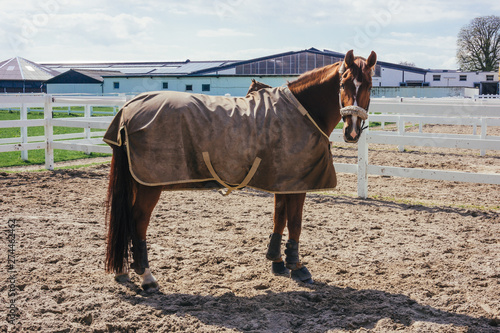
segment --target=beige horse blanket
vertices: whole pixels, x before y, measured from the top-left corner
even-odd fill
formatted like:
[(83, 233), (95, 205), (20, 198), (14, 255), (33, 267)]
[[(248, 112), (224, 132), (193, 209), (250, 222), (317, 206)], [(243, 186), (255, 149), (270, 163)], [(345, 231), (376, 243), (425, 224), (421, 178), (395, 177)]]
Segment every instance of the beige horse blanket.
[(143, 93), (126, 103), (113, 120), (103, 138), (106, 143), (117, 146), (126, 145), (131, 174), (137, 182), (149, 186), (183, 184), (182, 188), (190, 188), (216, 184), (225, 187), (230, 191), (245, 186), (274, 193), (301, 193), (309, 191), (333, 189), (336, 185), (336, 177), (328, 139), (287, 87), (260, 89), (244, 97), (234, 97), (212, 96), (179, 92), (155, 92)]

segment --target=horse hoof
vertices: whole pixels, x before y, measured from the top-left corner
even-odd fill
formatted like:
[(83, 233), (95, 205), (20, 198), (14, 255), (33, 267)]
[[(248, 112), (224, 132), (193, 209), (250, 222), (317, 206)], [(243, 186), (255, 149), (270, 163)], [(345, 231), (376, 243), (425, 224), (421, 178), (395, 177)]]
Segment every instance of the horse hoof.
[(115, 278), (114, 276), (115, 281), (119, 283), (123, 283), (130, 282), (130, 278), (128, 274), (129, 273), (123, 273), (121, 274), (115, 274)]
[(142, 281), (142, 285), (140, 286), (144, 289), (143, 290), (149, 293), (155, 292), (159, 290), (159, 286), (156, 279), (155, 278), (151, 273), (150, 269), (145, 267), (145, 271), (143, 275), (141, 275)]
[(313, 284), (314, 282), (312, 278), (312, 276), (308, 270), (304, 265), (300, 269), (294, 270), (291, 271), (291, 278), (296, 281), (302, 282), (308, 284)]
[(290, 271), (289, 269), (285, 267), (285, 265), (283, 261), (279, 261), (281, 262), (273, 262), (272, 265), (272, 273), (277, 276), (288, 276), (290, 275)]
[(144, 291), (148, 293), (153, 293), (159, 291), (159, 286), (157, 282), (155, 281), (149, 283), (143, 284), (141, 286)]

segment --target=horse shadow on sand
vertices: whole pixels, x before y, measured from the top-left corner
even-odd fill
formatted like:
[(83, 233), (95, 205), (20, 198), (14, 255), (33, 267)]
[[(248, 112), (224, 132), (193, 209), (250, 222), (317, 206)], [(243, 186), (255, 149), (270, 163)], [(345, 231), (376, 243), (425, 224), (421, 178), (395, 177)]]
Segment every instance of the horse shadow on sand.
[[(175, 315), (180, 318), (193, 317), (207, 325), (242, 331), (265, 332), (324, 332), (337, 329), (351, 331), (367, 329), (380, 332), (408, 330), (423, 332), (443, 331), (450, 332), (500, 332), (499, 318), (474, 317), (467, 315), (444, 311), (424, 304), (420, 304), (406, 295), (377, 290), (344, 288), (316, 282), (312, 285), (301, 285), (308, 287), (308, 291), (273, 292), (270, 285), (249, 286), (263, 293), (252, 297), (237, 296), (232, 291), (219, 296), (169, 293), (167, 288), (152, 294), (145, 293), (135, 284), (129, 282), (125, 284), (133, 293), (141, 296), (121, 294), (123, 300), (134, 305), (147, 306), (155, 310), (157, 316)], [(371, 208), (381, 206), (398, 210), (408, 209), (433, 213), (442, 212), (474, 216), (475, 212), (463, 208), (445, 207), (431, 207), (371, 199), (363, 199), (340, 196), (311, 195), (309, 199), (319, 203), (365, 205)], [(250, 191), (245, 195), (266, 195), (256, 191)]]
[(462, 332), (500, 332), (497, 321), (482, 317), (478, 318), (437, 309), (427, 305), (423, 305), (404, 295), (375, 290), (358, 290), (350, 288), (344, 288), (318, 283), (309, 286), (310, 291), (298, 291), (277, 293), (267, 290), (269, 286), (260, 286), (265, 293), (254, 297), (241, 297), (229, 292), (219, 296), (156, 292), (148, 295), (132, 283), (127, 283), (128, 287), (144, 297), (138, 297), (122, 295), (124, 300), (134, 305), (148, 306), (156, 310), (156, 316), (160, 317), (174, 314), (179, 317), (194, 317), (206, 325), (242, 331), (265, 332), (325, 332), (336, 329), (352, 331), (360, 329), (375, 329), (379, 331), (389, 331), (404, 330), (417, 321), (422, 331), (446, 330), (452, 332), (454, 328)]

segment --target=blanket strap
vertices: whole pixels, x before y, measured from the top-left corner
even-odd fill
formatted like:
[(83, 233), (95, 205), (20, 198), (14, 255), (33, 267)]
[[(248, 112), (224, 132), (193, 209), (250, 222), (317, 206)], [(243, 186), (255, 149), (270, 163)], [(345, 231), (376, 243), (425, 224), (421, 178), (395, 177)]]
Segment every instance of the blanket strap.
[(243, 188), (248, 185), (251, 180), (255, 174), (262, 160), (258, 157), (256, 157), (252, 166), (249, 172), (240, 185), (234, 186), (230, 185), (224, 181), (218, 176), (211, 163), (208, 151), (202, 153), (204, 161), (209, 171), (216, 181), (218, 182), (227, 189), (226, 193), (223, 195), (228, 195), (234, 190), (238, 189)]

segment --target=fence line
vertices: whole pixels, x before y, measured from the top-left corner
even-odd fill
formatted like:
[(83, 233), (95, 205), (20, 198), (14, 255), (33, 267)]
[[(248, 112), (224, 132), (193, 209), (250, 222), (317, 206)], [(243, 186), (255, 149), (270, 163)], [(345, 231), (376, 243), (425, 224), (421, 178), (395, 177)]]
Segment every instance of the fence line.
[(474, 99), (500, 99), (500, 95), (486, 94), (488, 95), (474, 95)]
[[(358, 164), (335, 163), (335, 167), (338, 172), (358, 174), (358, 195), (364, 198), (368, 197), (368, 175), (392, 176), (425, 179), (468, 182), (492, 184), (500, 184), (500, 174), (489, 174), (370, 165), (368, 159), (368, 144), (381, 144), (398, 145), (400, 151), (404, 150), (404, 145), (455, 148), (478, 149), (483, 156), (487, 150), (500, 150), (500, 137), (487, 135), (487, 126), (500, 126), (500, 100), (478, 100), (445, 98), (441, 99), (427, 99), (403, 98), (384, 99), (372, 99), (369, 122), (381, 122), (383, 129), (385, 123), (395, 123), (398, 131), (364, 131), (358, 143)], [(110, 146), (103, 145), (102, 137), (113, 117), (92, 117), (92, 107), (103, 106), (121, 107), (128, 99), (124, 96), (103, 97), (99, 96), (56, 96), (42, 94), (38, 95), (0, 95), (0, 108), (18, 108), (21, 112), (21, 120), (0, 121), (0, 128), (21, 127), (21, 138), (0, 139), (0, 152), (21, 151), (27, 159), (27, 151), (34, 149), (45, 149), (45, 169), (54, 170), (54, 149), (76, 150), (86, 152), (111, 153)], [(424, 124), (469, 125), (472, 129), (472, 135), (423, 133), (422, 128)], [(54, 107), (59, 107), (84, 106), (84, 117), (75, 119), (53, 118)], [(83, 133), (53, 134), (53, 126), (85, 128)], [(29, 107), (44, 108), (44, 119), (26, 119)], [(33, 137), (27, 136), (27, 127), (44, 126), (44, 135)], [(341, 130), (335, 130), (329, 138), (335, 142), (343, 142)], [(406, 132), (406, 123), (419, 124), (419, 132)], [(481, 133), (477, 135), (477, 126), (481, 126)], [(100, 129), (93, 133), (91, 129)]]

